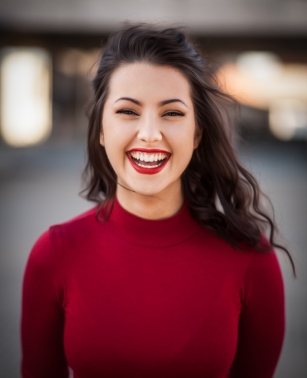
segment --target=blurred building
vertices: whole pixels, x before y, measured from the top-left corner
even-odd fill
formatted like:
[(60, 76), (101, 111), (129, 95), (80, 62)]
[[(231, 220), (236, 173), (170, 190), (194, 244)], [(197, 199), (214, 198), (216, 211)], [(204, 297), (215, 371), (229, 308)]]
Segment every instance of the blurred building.
[[(48, 61), (43, 68), (42, 61), (33, 64), (40, 65), (34, 71), (43, 71), (35, 76), (40, 83), (43, 74), (51, 80), (49, 88), (39, 88), (41, 98), (44, 90), (52, 105), (52, 110), (41, 102), (39, 108), (45, 107), (45, 113), (36, 122), (45, 125), (45, 130), (38, 131), (37, 141), (52, 136), (62, 138), (75, 138), (84, 132), (84, 110), (89, 94), (89, 80), (98, 56), (98, 50), (103, 44), (108, 33), (126, 22), (153, 22), (161, 24), (178, 24), (186, 26), (206, 55), (211, 56), (219, 72), (221, 81), (229, 92), (234, 95), (246, 106), (241, 126), (254, 133), (268, 127), (275, 137), (286, 140), (307, 138), (307, 89), (305, 84), (307, 79), (307, 3), (303, 0), (271, 0), (267, 1), (239, 0), (202, 1), (198, 0), (158, 0), (154, 2), (147, 0), (124, 1), (120, 0), (106, 1), (92, 0), (87, 2), (76, 0), (55, 1), (51, 3), (39, 0), (3, 0), (0, 4), (0, 45), (2, 61), (2, 77), (8, 77), (7, 55), (11, 54), (10, 61), (16, 76), (18, 63), (14, 63), (13, 53), (26, 53), (39, 55)], [(2, 78), (1, 105), (1, 127), (3, 137), (12, 145), (12, 129), (7, 108), (8, 86), (13, 86), (16, 99), (17, 88)], [(20, 109), (20, 116), (25, 120), (31, 114), (23, 115)], [(28, 110), (30, 96), (25, 92)], [(24, 75), (25, 64), (20, 63), (23, 69), (20, 75)], [(18, 80), (19, 92), (23, 80)], [(31, 144), (31, 140), (25, 140), (24, 145)], [(24, 84), (28, 88), (33, 87), (34, 75), (32, 85)], [(11, 109), (12, 117), (16, 117), (16, 113)], [(25, 129), (35, 120), (31, 119)], [(23, 144), (19, 139), (17, 145)], [(37, 107), (35, 100), (32, 106)]]

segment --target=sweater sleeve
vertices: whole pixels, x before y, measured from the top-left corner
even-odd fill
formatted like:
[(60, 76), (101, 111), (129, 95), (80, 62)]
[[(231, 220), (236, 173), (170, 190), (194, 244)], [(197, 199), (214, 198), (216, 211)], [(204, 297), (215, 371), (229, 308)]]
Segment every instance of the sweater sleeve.
[(52, 244), (50, 235), (51, 231), (48, 231), (41, 236), (34, 246), (30, 254), (26, 267), (24, 277), (22, 299), (21, 332), (22, 356), (21, 369), (23, 378), (67, 378), (69, 374), (67, 364), (65, 358), (63, 344), (63, 332), (64, 318), (62, 294), (60, 288), (58, 267), (60, 263), (58, 259), (56, 251)]
[(246, 275), (243, 297), (243, 307), (240, 320), (238, 345), (235, 360), (231, 372), (230, 378), (271, 378), (273, 376), (281, 350), (284, 336), (285, 324), (284, 295), (283, 281), (279, 264), (275, 252), (273, 251), (266, 253), (257, 253), (252, 256)]

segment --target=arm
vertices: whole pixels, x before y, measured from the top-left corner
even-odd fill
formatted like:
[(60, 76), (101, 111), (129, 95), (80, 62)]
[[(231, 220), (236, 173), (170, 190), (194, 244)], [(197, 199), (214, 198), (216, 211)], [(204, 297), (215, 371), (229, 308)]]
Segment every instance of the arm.
[(59, 263), (56, 258), (56, 252), (51, 243), (50, 238), (50, 233), (46, 231), (36, 243), (32, 250), (26, 267), (23, 285), (22, 308), (21, 331), (22, 353), (22, 378), (68, 378), (68, 369), (65, 358), (63, 347), (63, 334), (64, 316), (62, 302), (63, 302), (59, 283), (59, 275), (57, 267)]
[(285, 326), (284, 293), (283, 283), (279, 265), (274, 251), (269, 253), (254, 255), (250, 263), (246, 276), (243, 297), (243, 307), (240, 322), (237, 352), (230, 376), (232, 378), (272, 378), (277, 364), (283, 342)]

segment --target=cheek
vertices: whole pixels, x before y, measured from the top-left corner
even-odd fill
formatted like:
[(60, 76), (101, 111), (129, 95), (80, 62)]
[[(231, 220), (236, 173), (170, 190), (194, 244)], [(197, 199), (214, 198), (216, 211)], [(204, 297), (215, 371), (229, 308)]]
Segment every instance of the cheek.
[(115, 117), (107, 113), (102, 119), (102, 130), (104, 137), (104, 141), (106, 144), (109, 140), (112, 143), (122, 144), (126, 142), (132, 136), (134, 128), (133, 124), (126, 122)]
[(103, 135), (104, 147), (108, 158), (115, 171), (123, 164), (126, 157), (125, 151), (127, 150), (128, 140), (126, 134), (115, 129), (110, 127), (105, 127), (103, 131)]
[(106, 149), (112, 149), (113, 146), (118, 145), (120, 144), (122, 137), (120, 130), (112, 120), (108, 120), (107, 118), (103, 118), (103, 123), (100, 140), (101, 141), (103, 142)]
[(177, 145), (177, 149), (181, 151), (178, 151), (185, 155), (188, 155), (193, 152), (195, 145), (196, 139), (195, 128), (191, 126), (191, 127), (186, 128), (185, 130), (181, 130), (181, 132), (178, 130), (175, 132), (172, 138), (174, 145)]

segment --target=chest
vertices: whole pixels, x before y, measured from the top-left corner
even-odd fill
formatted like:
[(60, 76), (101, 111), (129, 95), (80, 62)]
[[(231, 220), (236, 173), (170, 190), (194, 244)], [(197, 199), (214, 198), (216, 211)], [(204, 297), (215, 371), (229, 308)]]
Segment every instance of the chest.
[(240, 289), (231, 270), (220, 266), (209, 258), (184, 259), (182, 255), (170, 253), (164, 254), (148, 251), (142, 254), (114, 250), (111, 256), (99, 253), (77, 266), (67, 283), (65, 290), (65, 315), (64, 338), (67, 357), (70, 365), (78, 377), (123, 377), (127, 376), (146, 377), (225, 377), (230, 367), (236, 350), (240, 307)]

